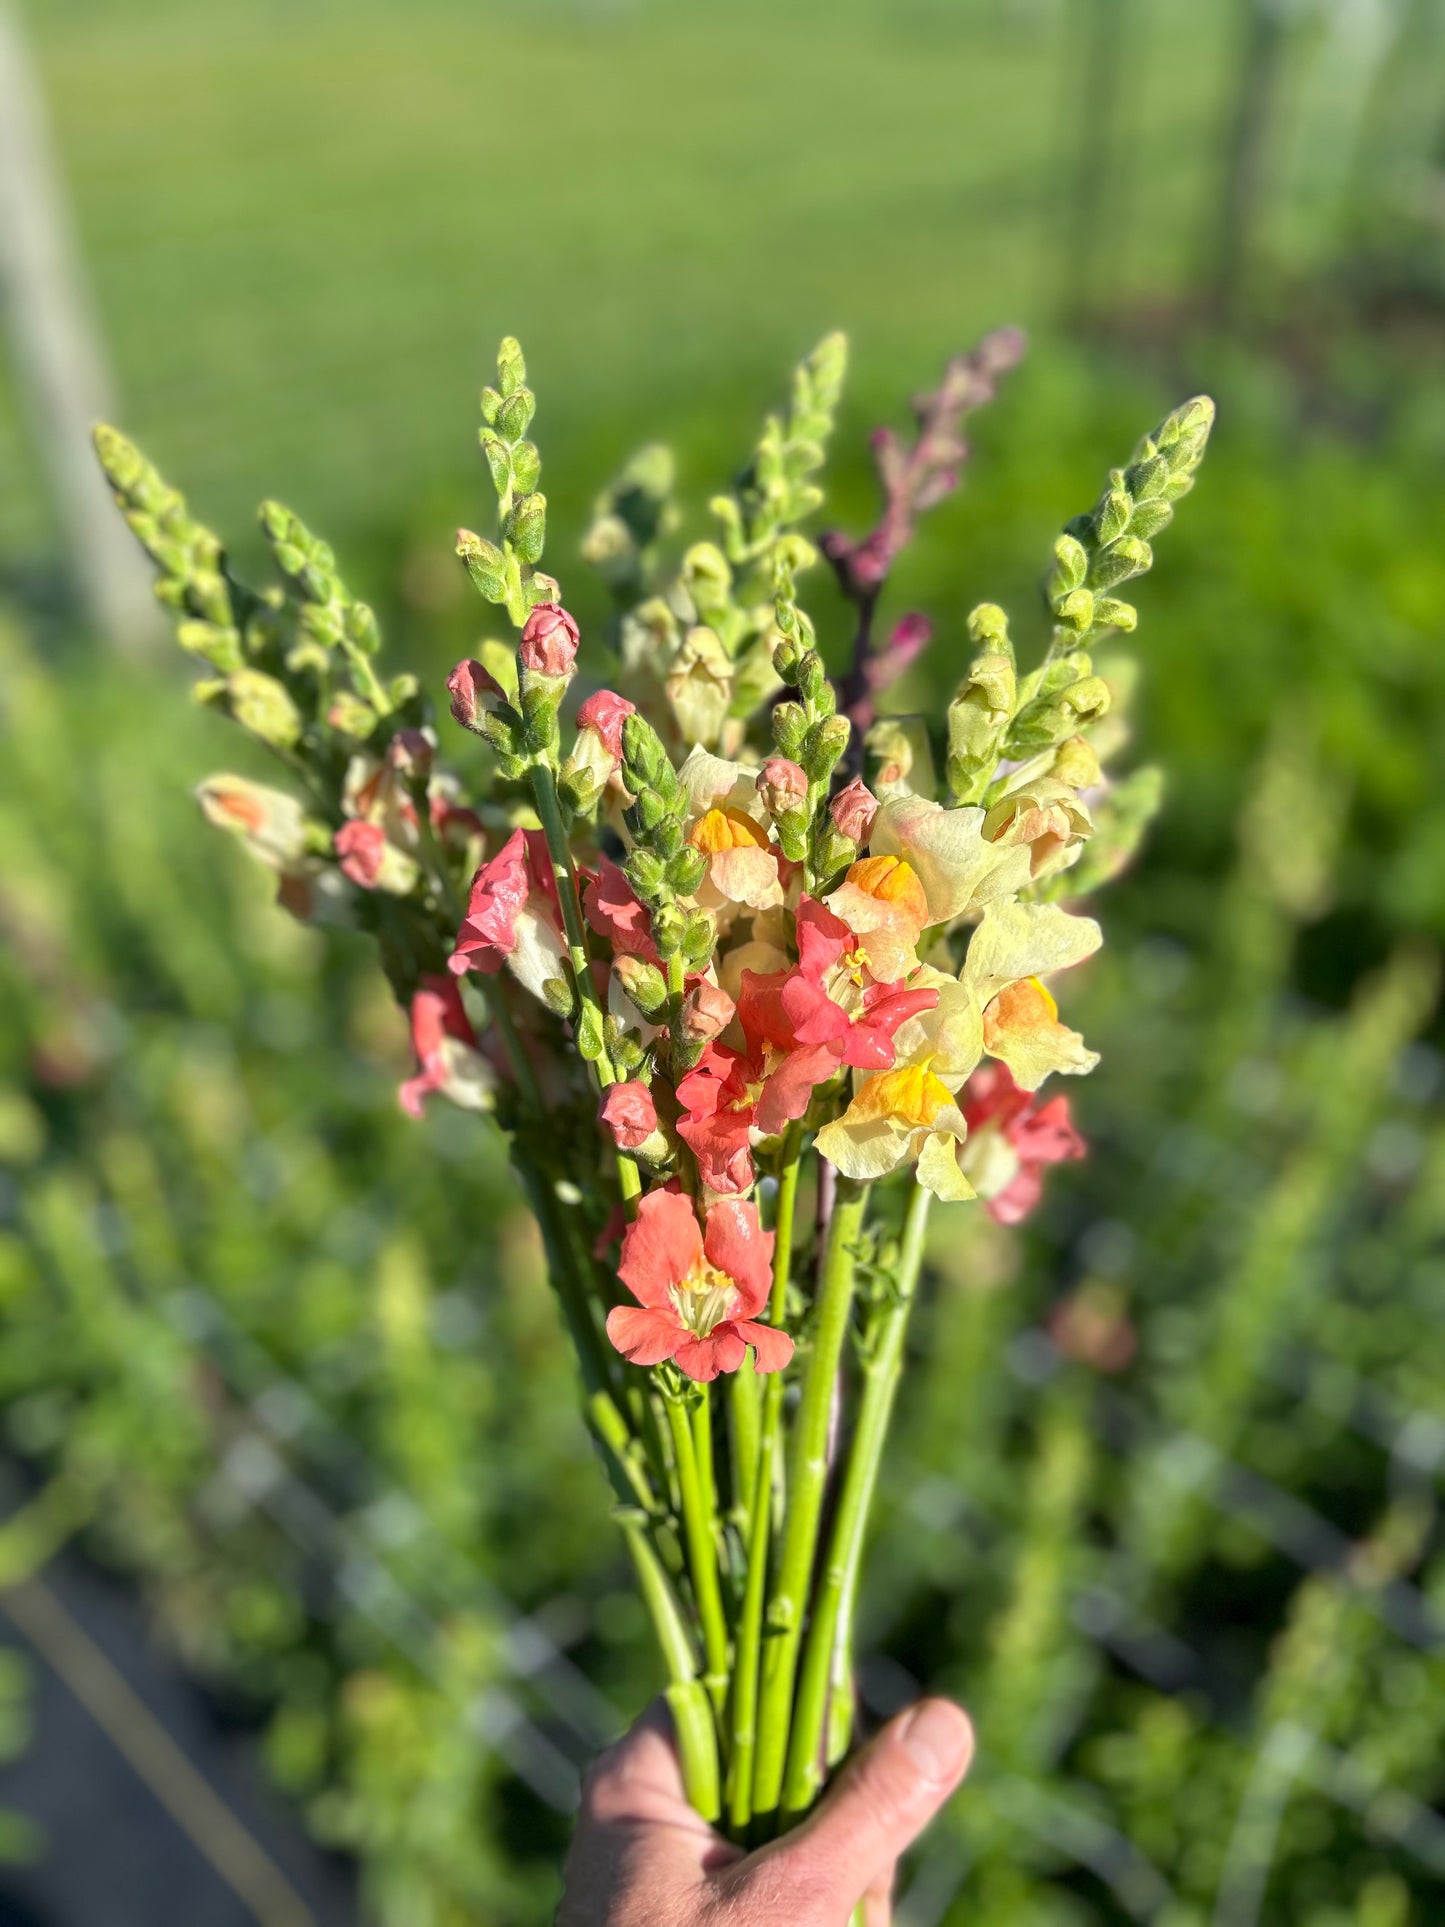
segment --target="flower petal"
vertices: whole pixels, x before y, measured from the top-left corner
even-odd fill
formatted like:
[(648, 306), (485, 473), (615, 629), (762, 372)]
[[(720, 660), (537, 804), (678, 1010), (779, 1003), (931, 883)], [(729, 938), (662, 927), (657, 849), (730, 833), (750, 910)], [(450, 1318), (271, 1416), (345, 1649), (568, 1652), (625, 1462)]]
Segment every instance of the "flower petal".
[(750, 1201), (726, 1199), (714, 1204), (708, 1211), (703, 1245), (709, 1263), (732, 1279), (739, 1291), (739, 1310), (748, 1318), (766, 1305), (771, 1289), (774, 1234), (762, 1230), (756, 1205)]
[(1027, 848), (989, 844), (981, 834), (985, 813), (980, 807), (946, 808), (919, 795), (892, 796), (881, 804), (869, 839), (872, 853), (901, 855), (917, 873), (927, 898), (930, 923), (947, 922), (994, 898), (1010, 895), (1030, 881), (1031, 865)]
[(1099, 1061), (1097, 1053), (1087, 1049), (1080, 1034), (1057, 1022), (1055, 1001), (1036, 977), (1006, 986), (984, 1012), (984, 1040), (987, 1051), (1007, 1065), (1017, 1085), (1025, 1091), (1035, 1090), (1051, 1072), (1074, 1075), (1089, 1073)]
[(888, 1116), (854, 1118), (849, 1111), (820, 1130), (816, 1139), (817, 1149), (845, 1176), (859, 1181), (876, 1179), (895, 1169), (908, 1155), (911, 1133)]
[(690, 1200), (675, 1191), (659, 1190), (647, 1194), (639, 1202), (637, 1216), (624, 1235), (618, 1276), (642, 1305), (655, 1308), (668, 1306), (670, 1290), (688, 1276), (702, 1256), (702, 1236)]
[(975, 988), (981, 1004), (987, 1005), (1005, 986), (1026, 978), (1042, 977), (1081, 962), (1099, 948), (1103, 935), (1095, 920), (1071, 915), (1054, 904), (1007, 903), (990, 905), (971, 938), (961, 978)]
[(740, 1337), (753, 1347), (755, 1355), (754, 1368), (757, 1373), (770, 1373), (784, 1369), (793, 1357), (794, 1341), (787, 1333), (779, 1329), (753, 1321), (744, 1321), (733, 1324)]
[(731, 1323), (722, 1323), (707, 1338), (686, 1340), (673, 1355), (676, 1364), (690, 1378), (699, 1382), (709, 1382), (721, 1373), (736, 1371), (746, 1357), (746, 1345)]
[(672, 1356), (688, 1336), (676, 1316), (661, 1310), (621, 1306), (613, 1308), (608, 1314), (606, 1325), (608, 1336), (616, 1349), (632, 1363), (641, 1366), (653, 1366)]
[(975, 1196), (973, 1187), (960, 1169), (956, 1152), (956, 1140), (943, 1132), (931, 1132), (926, 1137), (919, 1154), (917, 1166), (917, 1182), (943, 1201), (962, 1201)]

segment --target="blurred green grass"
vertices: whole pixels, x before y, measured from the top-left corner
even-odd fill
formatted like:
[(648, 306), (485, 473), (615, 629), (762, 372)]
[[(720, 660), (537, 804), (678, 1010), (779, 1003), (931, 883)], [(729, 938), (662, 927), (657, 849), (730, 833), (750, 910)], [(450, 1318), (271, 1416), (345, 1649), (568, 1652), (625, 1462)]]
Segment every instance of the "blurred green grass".
[[(405, 12), (329, 3), (216, 8), (202, 0), (47, 0), (27, 10), (128, 425), (222, 523), (245, 524), (261, 485), (301, 504), (341, 540), (408, 514), (421, 493), (442, 497), (455, 521), (472, 497), (470, 415), (497, 337), (519, 333), (543, 384), (549, 467), (588, 497), (635, 438), (667, 420), (690, 457), (734, 461), (783, 367), (830, 326), (853, 332), (861, 373), (849, 403), (856, 428), (975, 333), (1006, 318), (1033, 325), (1051, 317), (1069, 280), (1067, 171), (1081, 130), (1067, 10), (997, 4), (799, 7), (410, 5)], [(1118, 132), (1128, 164), (1129, 223), (1110, 252), (1111, 276), (1167, 291), (1193, 263), (1230, 38), (1217, 21), (1149, 1), (1148, 75), (1191, 74), (1185, 94), (1141, 85)], [(0, 450), (0, 552), (34, 538), (36, 508), (9, 412)]]

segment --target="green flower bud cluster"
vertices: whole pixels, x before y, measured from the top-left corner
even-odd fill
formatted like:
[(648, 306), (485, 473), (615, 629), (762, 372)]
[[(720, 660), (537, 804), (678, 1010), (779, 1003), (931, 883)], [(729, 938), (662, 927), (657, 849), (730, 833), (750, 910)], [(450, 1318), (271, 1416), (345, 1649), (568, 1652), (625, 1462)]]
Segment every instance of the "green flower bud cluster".
[(512, 621), (520, 628), (535, 603), (559, 599), (557, 582), (535, 570), (545, 548), (546, 498), (537, 488), (541, 469), (540, 453), (527, 435), (536, 410), (536, 397), (526, 385), (525, 361), (518, 341), (506, 336), (499, 347), (497, 385), (484, 388), (481, 399), (482, 425), (478, 435), (498, 499), (499, 545), (468, 530), (459, 530), (457, 550), (479, 592), (489, 601), (505, 606)]
[(256, 668), (240, 667), (223, 678), (198, 684), (194, 693), (199, 703), (219, 709), (271, 748), (288, 752), (299, 744), (305, 727), (302, 714), (284, 682)]
[(706, 859), (686, 842), (683, 824), (688, 800), (659, 736), (640, 714), (628, 715), (623, 728), (623, 780), (633, 800), (624, 817), (635, 844), (624, 867), (630, 884), (650, 913), (654, 942), (663, 961), (694, 971), (704, 969), (712, 956), (716, 933), (711, 915), (679, 901), (694, 896), (706, 874)]
[(383, 688), (370, 662), (380, 649), (380, 630), (371, 606), (352, 597), (339, 577), (332, 548), (311, 533), (297, 515), (276, 501), (267, 501), (260, 509), (261, 527), (278, 566), (300, 605), (300, 640), (288, 654), (287, 663), (292, 669), (313, 668), (325, 677), (334, 652), (346, 660), (359, 706), (343, 704), (347, 734), (360, 738), (368, 737), (377, 720), (392, 711), (394, 695), (404, 698), (410, 692), (404, 687), (393, 693)]
[(778, 754), (801, 767), (808, 780), (807, 802), (801, 811), (787, 814), (777, 825), (780, 844), (790, 860), (804, 862), (807, 887), (813, 888), (850, 860), (846, 840), (838, 835), (828, 814), (828, 795), (834, 773), (849, 745), (852, 725), (837, 709), (837, 694), (815, 645), (815, 632), (810, 619), (794, 600), (791, 569), (780, 564), (774, 623), (778, 638), (773, 661), (782, 684), (797, 689), (798, 699), (779, 702), (772, 711), (772, 734)]
[(240, 626), (256, 600), (229, 578), (221, 539), (191, 516), (183, 496), (165, 483), (156, 469), (126, 437), (103, 423), (93, 433), (93, 445), (123, 517), (158, 571), (154, 590), (159, 601), (185, 618), (180, 625), (181, 645), (225, 675), (240, 668), (245, 658)]
[(1018, 692), (1015, 657), (1005, 612), (995, 604), (980, 604), (968, 617), (969, 638), (979, 650), (948, 708), (946, 778), (951, 799), (958, 804), (976, 804), (991, 779), (1014, 710)]
[(1066, 738), (1086, 731), (1107, 713), (1112, 699), (1108, 683), (1093, 671), (1091, 658), (1081, 650), (1053, 658), (1023, 680), (1019, 689), (1019, 705), (1002, 738), (1004, 756), (1028, 755), (1060, 743)]
[(1045, 593), (1055, 624), (1051, 654), (1058, 655), (1081, 649), (1108, 630), (1134, 631), (1138, 611), (1111, 593), (1125, 582), (1148, 571), (1154, 559), (1150, 541), (1173, 519), (1174, 504), (1192, 488), (1214, 422), (1214, 403), (1201, 395), (1176, 408), (1139, 446), (1128, 468), (1111, 470), (1103, 496), (1089, 514), (1075, 518), (1058, 539)]
[(636, 452), (594, 504), (594, 517), (581, 546), (582, 558), (596, 570), (624, 604), (647, 593), (652, 585), (656, 545), (676, 526), (680, 514), (672, 498), (676, 479), (675, 460), (665, 445), (650, 444)]
[(731, 496), (717, 496), (710, 506), (723, 524), (725, 553), (734, 565), (759, 560), (769, 551), (783, 531), (798, 524), (822, 504), (823, 492), (810, 478), (822, 465), (846, 368), (847, 340), (840, 332), (826, 337), (796, 369), (787, 419), (769, 416), (753, 460)]

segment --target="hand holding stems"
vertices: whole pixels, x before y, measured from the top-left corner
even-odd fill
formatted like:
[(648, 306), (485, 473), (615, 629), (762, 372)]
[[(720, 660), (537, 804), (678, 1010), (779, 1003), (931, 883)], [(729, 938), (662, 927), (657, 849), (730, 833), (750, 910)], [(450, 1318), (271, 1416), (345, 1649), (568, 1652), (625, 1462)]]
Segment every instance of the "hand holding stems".
[(597, 1763), (585, 1786), (581, 1815), (567, 1863), (558, 1927), (738, 1927), (785, 1921), (789, 1927), (889, 1927), (894, 1865), (962, 1781), (972, 1757), (973, 1735), (965, 1714), (945, 1699), (925, 1699), (894, 1718), (850, 1763), (806, 1822), (781, 1840), (748, 1855), (708, 1826), (688, 1802), (665, 1708), (660, 1703)]

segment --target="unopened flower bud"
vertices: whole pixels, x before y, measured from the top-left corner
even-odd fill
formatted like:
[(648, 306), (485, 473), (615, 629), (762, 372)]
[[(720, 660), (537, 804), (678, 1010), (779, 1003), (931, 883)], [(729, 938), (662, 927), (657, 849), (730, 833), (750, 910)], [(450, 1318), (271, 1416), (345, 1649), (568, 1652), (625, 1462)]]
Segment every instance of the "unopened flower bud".
[(302, 729), (301, 715), (284, 684), (260, 671), (243, 667), (226, 677), (223, 689), (224, 705), (236, 722), (263, 741), (275, 748), (292, 748), (299, 740)]
[(546, 498), (540, 491), (521, 496), (508, 520), (507, 533), (516, 557), (525, 565), (533, 565), (541, 558), (545, 545), (546, 513)]
[(387, 747), (387, 763), (405, 781), (413, 785), (424, 784), (430, 775), (434, 759), (434, 744), (427, 732), (421, 729), (407, 728), (398, 731)]
[(806, 713), (801, 705), (792, 701), (775, 704), (772, 714), (772, 727), (774, 742), (782, 759), (799, 760), (808, 728)]
[(732, 998), (718, 985), (703, 981), (693, 987), (684, 1000), (680, 1017), (681, 1035), (692, 1044), (705, 1043), (719, 1036), (732, 1020), (736, 1007)]
[(688, 924), (687, 913), (674, 903), (665, 903), (658, 908), (653, 917), (653, 937), (660, 955), (665, 957), (676, 954), (683, 946)]
[(637, 847), (628, 855), (624, 868), (627, 878), (639, 898), (644, 902), (654, 902), (665, 885), (665, 864), (655, 853), (646, 848)]
[(805, 807), (809, 788), (807, 775), (800, 765), (784, 757), (773, 757), (764, 763), (758, 777), (757, 790), (763, 805), (774, 818), (794, 814)]
[(1148, 570), (1152, 565), (1153, 555), (1149, 543), (1131, 535), (1125, 535), (1096, 556), (1090, 571), (1090, 585), (1095, 592), (1104, 592)]
[(349, 690), (340, 690), (333, 696), (327, 710), (326, 719), (328, 727), (359, 742), (365, 741), (375, 728), (378, 718), (374, 708)]
[(636, 955), (625, 954), (615, 958), (613, 965), (614, 973), (625, 995), (646, 1020), (655, 1021), (664, 1014), (668, 1001), (667, 981), (657, 966)]
[(569, 677), (572, 672), (580, 640), (577, 623), (558, 603), (540, 603), (532, 609), (522, 629), (518, 655), (522, 669), (552, 678)]
[(677, 896), (693, 896), (701, 886), (707, 874), (708, 861), (704, 852), (685, 845), (668, 859), (665, 873), (667, 885)]
[(542, 999), (548, 1009), (562, 1018), (570, 1020), (576, 1009), (577, 1001), (572, 985), (563, 977), (548, 977), (542, 982)]
[(1057, 780), (1076, 791), (1091, 790), (1102, 782), (1102, 774), (1099, 758), (1094, 749), (1083, 736), (1075, 735), (1068, 738), (1059, 745), (1048, 773)]
[(615, 766), (621, 760), (623, 731), (627, 717), (635, 713), (635, 705), (613, 691), (602, 689), (587, 698), (578, 709), (577, 720), (579, 730), (593, 730)]
[(458, 529), (456, 552), (463, 561), (474, 584), (487, 600), (498, 604), (505, 601), (507, 593), (507, 561), (501, 550), (493, 543), (469, 530)]
[(799, 759), (804, 769), (814, 781), (826, 781), (847, 747), (851, 731), (848, 721), (843, 716), (833, 715), (822, 719), (809, 730), (801, 747)]
[(706, 911), (698, 911), (688, 919), (683, 932), (681, 947), (687, 962), (695, 968), (704, 968), (711, 959), (716, 940), (716, 929), (712, 918)]
[(867, 843), (878, 808), (878, 801), (860, 779), (856, 778), (832, 799), (830, 809), (833, 825), (841, 835), (860, 847)]
[(654, 1149), (665, 1154), (666, 1142), (659, 1130), (657, 1112), (650, 1090), (639, 1081), (631, 1080), (613, 1085), (605, 1092), (599, 1110), (599, 1118), (611, 1134), (619, 1150), (634, 1152)]
[(206, 779), (196, 790), (196, 797), (208, 821), (238, 837), (258, 861), (281, 873), (303, 865), (313, 846), (303, 809), (293, 796), (238, 776), (223, 774)]
[(493, 714), (508, 701), (506, 692), (494, 676), (479, 662), (473, 659), (465, 659), (456, 665), (446, 682), (452, 715), (461, 726), (475, 733), (483, 733), (483, 719)]

